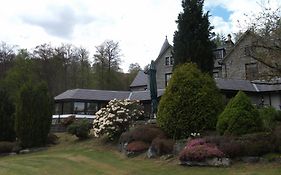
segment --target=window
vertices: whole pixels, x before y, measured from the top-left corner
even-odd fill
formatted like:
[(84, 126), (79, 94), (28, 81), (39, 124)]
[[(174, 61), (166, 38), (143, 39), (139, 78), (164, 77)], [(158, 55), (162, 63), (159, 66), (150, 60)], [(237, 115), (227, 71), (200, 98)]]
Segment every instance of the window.
[(245, 46), (244, 49), (244, 55), (246, 56), (250, 56), (251, 52), (251, 47), (249, 46)]
[(170, 60), (170, 65), (174, 65), (174, 59), (171, 55)]
[(165, 57), (165, 65), (170, 66), (174, 64), (174, 60), (172, 56), (168, 57)]
[(74, 114), (84, 114), (85, 105), (84, 102), (74, 102)]
[(250, 63), (245, 65), (246, 79), (249, 80), (256, 80), (258, 77), (258, 68), (257, 63)]
[(63, 105), (63, 114), (71, 114), (72, 112), (72, 103), (70, 102), (64, 102)]
[(170, 64), (169, 57), (165, 57), (165, 65), (169, 65)]
[(86, 103), (86, 114), (93, 115), (98, 111), (98, 104), (96, 103), (90, 102), (92, 103)]
[(172, 73), (168, 73), (166, 74), (165, 75), (165, 86), (167, 86), (170, 79), (172, 75)]
[(62, 103), (55, 103), (55, 114), (58, 115), (62, 114)]

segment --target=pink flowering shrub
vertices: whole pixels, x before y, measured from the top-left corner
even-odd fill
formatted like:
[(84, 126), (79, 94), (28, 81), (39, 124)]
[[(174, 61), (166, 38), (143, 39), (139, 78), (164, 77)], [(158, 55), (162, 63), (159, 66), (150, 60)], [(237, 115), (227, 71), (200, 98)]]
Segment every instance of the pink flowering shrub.
[(207, 158), (219, 157), (220, 158), (224, 156), (223, 152), (218, 149), (216, 145), (208, 143), (203, 139), (195, 139), (188, 141), (188, 142), (186, 146), (182, 151), (179, 158), (182, 161), (203, 161)]
[(107, 136), (109, 139), (113, 140), (119, 137), (123, 132), (127, 131), (132, 122), (144, 114), (143, 108), (139, 103), (138, 101), (123, 100), (119, 100), (113, 99), (115, 100), (111, 100), (105, 108), (101, 108), (98, 112), (95, 113), (96, 117), (93, 121), (93, 128), (92, 133), (97, 137), (99, 137), (103, 135)]

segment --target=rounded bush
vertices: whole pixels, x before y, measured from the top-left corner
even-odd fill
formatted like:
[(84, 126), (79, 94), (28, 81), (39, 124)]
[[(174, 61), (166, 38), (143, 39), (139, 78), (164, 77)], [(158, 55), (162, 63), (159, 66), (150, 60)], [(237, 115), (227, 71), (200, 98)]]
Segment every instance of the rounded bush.
[(192, 133), (199, 133), (203, 131), (208, 130), (215, 129), (218, 115), (221, 112), (223, 104), (222, 101), (222, 97), (218, 90), (214, 81), (209, 75), (201, 73), (197, 66), (193, 64), (189, 63), (180, 66), (175, 69), (164, 94), (161, 98), (159, 105), (157, 117), (157, 124), (168, 134), (173, 138), (177, 139), (182, 138), (186, 138)]
[(261, 131), (263, 128), (263, 126), (261, 118), (260, 118), (258, 110), (252, 105), (250, 100), (246, 95), (246, 94), (241, 91), (239, 91), (235, 97), (231, 100), (230, 101), (222, 113), (219, 117), (217, 124), (217, 130), (218, 130), (220, 134), (235, 135), (239, 135)]
[(89, 135), (91, 127), (92, 127), (90, 122), (86, 119), (81, 119), (83, 120), (79, 120), (74, 122), (67, 127), (67, 129), (68, 133), (69, 133), (76, 136), (80, 139), (85, 139), (89, 137)]

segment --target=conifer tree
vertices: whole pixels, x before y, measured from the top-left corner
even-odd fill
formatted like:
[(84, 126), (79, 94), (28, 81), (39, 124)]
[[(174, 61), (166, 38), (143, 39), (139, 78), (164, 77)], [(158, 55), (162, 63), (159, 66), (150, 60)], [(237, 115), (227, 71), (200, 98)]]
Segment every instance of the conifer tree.
[(183, 12), (180, 13), (176, 22), (178, 24), (178, 28), (174, 35), (174, 41), (173, 56), (175, 61), (175, 65), (182, 64), (187, 62), (191, 62), (196, 64), (201, 71), (206, 72), (212, 74), (213, 66), (213, 53), (212, 49), (216, 46), (211, 40), (214, 34), (210, 31), (214, 28), (210, 25), (209, 18), (209, 13), (203, 13), (203, 8), (204, 0), (183, 0), (182, 2)]

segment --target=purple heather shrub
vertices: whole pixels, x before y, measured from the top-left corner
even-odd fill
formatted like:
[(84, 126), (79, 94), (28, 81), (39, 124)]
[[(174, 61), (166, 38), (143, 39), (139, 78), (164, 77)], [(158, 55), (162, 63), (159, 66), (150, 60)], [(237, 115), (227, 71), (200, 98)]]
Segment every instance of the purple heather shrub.
[(223, 157), (224, 155), (222, 151), (218, 149), (216, 145), (208, 143), (203, 139), (194, 139), (189, 141), (188, 140), (187, 146), (181, 151), (179, 159), (182, 161), (203, 161), (208, 158), (218, 157), (219, 158)]

